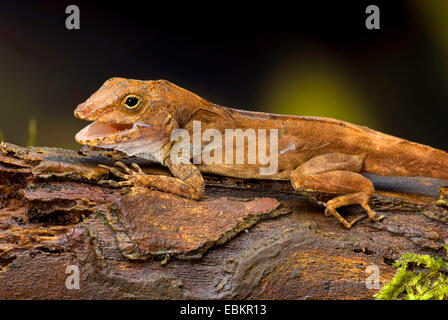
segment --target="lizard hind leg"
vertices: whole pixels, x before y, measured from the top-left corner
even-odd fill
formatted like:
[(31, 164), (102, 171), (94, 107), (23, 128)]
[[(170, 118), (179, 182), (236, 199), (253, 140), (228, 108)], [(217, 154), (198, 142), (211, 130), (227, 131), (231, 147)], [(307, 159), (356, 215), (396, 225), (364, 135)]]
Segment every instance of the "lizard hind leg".
[(353, 193), (339, 196), (332, 199), (327, 202), (325, 211), (326, 215), (332, 215), (338, 219), (347, 229), (351, 228), (355, 223), (364, 217), (356, 218), (352, 222), (348, 222), (343, 218), (339, 214), (336, 209), (340, 207), (346, 206), (354, 204), (358, 204), (362, 206), (367, 213), (370, 219), (376, 222), (382, 220), (385, 216), (378, 216), (370, 207), (367, 202), (371, 199), (370, 190), (366, 189), (363, 189), (358, 192)]
[(336, 209), (340, 207), (356, 204), (361, 205), (366, 211), (370, 219), (374, 221), (380, 221), (384, 216), (379, 216), (369, 207), (368, 203), (374, 192), (374, 187), (372, 182), (358, 173), (361, 170), (364, 157), (337, 153), (321, 155), (316, 157), (304, 163), (293, 171), (291, 175), (291, 183), (296, 190), (303, 191), (317, 191), (327, 193), (340, 194), (326, 203), (325, 215), (332, 215), (336, 218), (347, 228), (351, 228), (353, 224), (361, 219), (361, 217), (349, 222), (338, 213)]

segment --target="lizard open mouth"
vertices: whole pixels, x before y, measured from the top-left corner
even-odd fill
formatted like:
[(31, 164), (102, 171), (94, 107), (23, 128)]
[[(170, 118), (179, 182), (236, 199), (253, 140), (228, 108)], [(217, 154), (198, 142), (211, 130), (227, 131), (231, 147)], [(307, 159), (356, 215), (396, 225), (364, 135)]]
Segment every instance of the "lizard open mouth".
[(106, 137), (119, 135), (127, 133), (135, 129), (136, 125), (134, 124), (122, 124), (108, 123), (95, 121), (89, 125), (84, 128), (76, 134), (75, 138), (78, 142), (96, 139)]

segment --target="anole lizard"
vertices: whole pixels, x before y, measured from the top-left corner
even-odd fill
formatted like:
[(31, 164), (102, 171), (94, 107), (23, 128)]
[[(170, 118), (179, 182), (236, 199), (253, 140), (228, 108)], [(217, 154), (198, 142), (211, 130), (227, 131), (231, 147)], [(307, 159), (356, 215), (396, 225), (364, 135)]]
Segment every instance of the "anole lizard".
[[(294, 189), (301, 191), (314, 191), (338, 194), (335, 198), (325, 203), (325, 214), (335, 216), (346, 228), (350, 228), (356, 220), (348, 222), (335, 210), (340, 207), (355, 204), (362, 205), (373, 222), (383, 219), (369, 207), (368, 202), (374, 194), (373, 182), (359, 173), (369, 173), (383, 176), (428, 177), (448, 181), (448, 154), (443, 151), (392, 136), (361, 126), (329, 118), (282, 115), (239, 110), (220, 106), (209, 102), (196, 95), (165, 80), (143, 81), (120, 78), (111, 78), (86, 101), (76, 108), (74, 115), (78, 118), (94, 122), (78, 133), (75, 138), (80, 144), (98, 147), (117, 149), (129, 155), (149, 159), (168, 167), (173, 177), (145, 174), (135, 163), (132, 170), (119, 162), (113, 167), (106, 167), (113, 174), (124, 180), (119, 182), (109, 180), (101, 182), (117, 187), (136, 185), (156, 188), (162, 191), (174, 193), (187, 198), (200, 199), (204, 192), (204, 181), (201, 172), (240, 178), (255, 179), (290, 180)], [(200, 120), (202, 132), (212, 128), (224, 133), (226, 129), (278, 129), (278, 170), (272, 175), (260, 175), (261, 164), (193, 164), (191, 157), (180, 163), (171, 161), (170, 151), (178, 147), (184, 140), (172, 141), (171, 134), (176, 129), (185, 129), (193, 138), (193, 123)], [(248, 148), (244, 146), (245, 158), (249, 157)]]

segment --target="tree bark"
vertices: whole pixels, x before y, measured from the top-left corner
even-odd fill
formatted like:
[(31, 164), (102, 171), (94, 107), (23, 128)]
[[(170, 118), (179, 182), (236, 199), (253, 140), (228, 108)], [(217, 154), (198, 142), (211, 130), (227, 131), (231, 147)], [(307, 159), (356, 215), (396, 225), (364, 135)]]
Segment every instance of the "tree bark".
[[(82, 152), (50, 148), (23, 148), (4, 142), (0, 155), (0, 299), (371, 299), (379, 289), (373, 278), (378, 271), (381, 286), (392, 278), (395, 272), (392, 262), (407, 252), (444, 256), (443, 246), (447, 240), (446, 209), (433, 205), (434, 197), (379, 191), (371, 201), (372, 207), (386, 218), (376, 223), (364, 219), (348, 230), (332, 217), (325, 217), (323, 208), (305, 198), (292, 189), (289, 182), (248, 180), (206, 175), (206, 198), (197, 202), (170, 194), (138, 187), (113, 189), (97, 183), (110, 174), (97, 164), (113, 165), (115, 156), (105, 151), (93, 150)], [(146, 173), (170, 175), (165, 168), (138, 159), (124, 158), (123, 163), (137, 162)], [(365, 213), (355, 205), (341, 211), (348, 220)], [(79, 270), (79, 289), (75, 279)], [(320, 198), (330, 195), (316, 194)]]

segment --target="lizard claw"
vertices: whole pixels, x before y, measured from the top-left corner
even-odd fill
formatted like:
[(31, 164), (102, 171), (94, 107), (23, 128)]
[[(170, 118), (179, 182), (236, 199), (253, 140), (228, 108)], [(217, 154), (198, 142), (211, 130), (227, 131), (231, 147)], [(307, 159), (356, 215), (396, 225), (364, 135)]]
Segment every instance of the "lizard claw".
[(130, 186), (134, 185), (134, 181), (137, 176), (144, 173), (138, 165), (134, 163), (131, 164), (134, 170), (131, 169), (121, 162), (115, 162), (115, 167), (111, 167), (106, 165), (100, 164), (97, 166), (107, 169), (110, 173), (119, 178), (123, 179), (125, 181), (119, 181), (119, 182), (112, 180), (100, 180), (98, 183), (102, 185), (105, 185), (117, 188), (125, 186)]
[(122, 169), (123, 169), (124, 172), (128, 174), (132, 174), (133, 172), (125, 165), (121, 162), (115, 162), (115, 166), (120, 167)]
[(134, 163), (131, 163), (131, 165), (135, 170), (138, 174), (144, 174), (144, 173), (140, 167), (139, 168), (138, 164)]
[(104, 168), (110, 171), (110, 173), (111, 173), (116, 176), (123, 179), (128, 179), (129, 177), (129, 175), (123, 173), (116, 168), (107, 166), (105, 165), (99, 164), (99, 168), (100, 167)]

